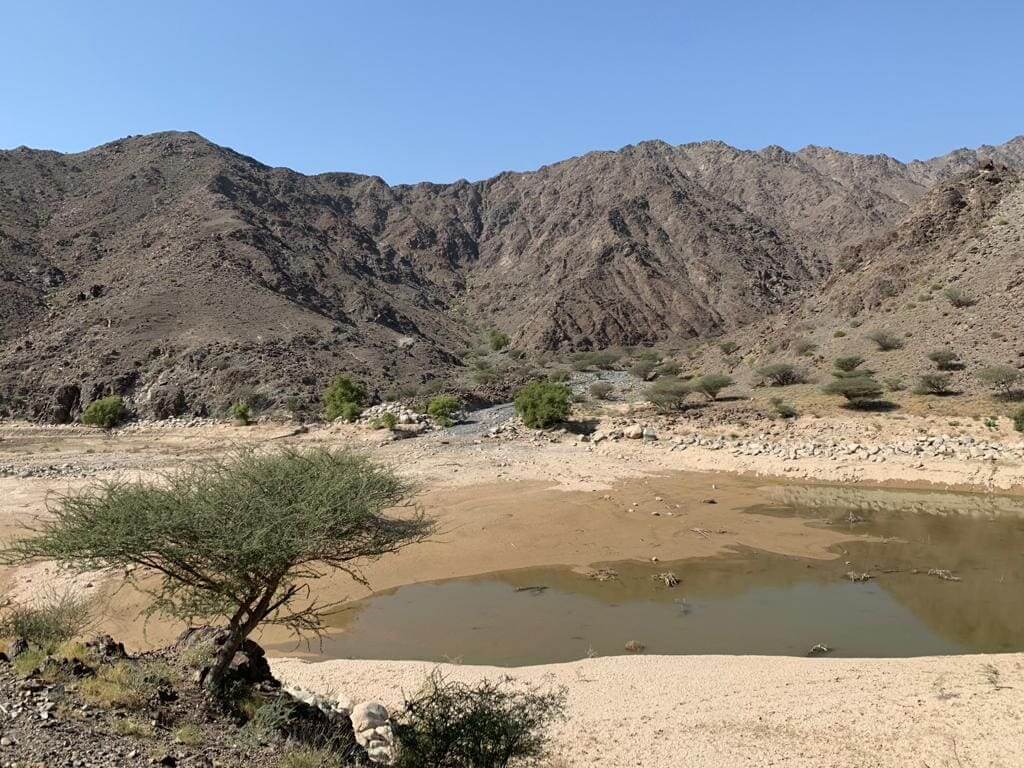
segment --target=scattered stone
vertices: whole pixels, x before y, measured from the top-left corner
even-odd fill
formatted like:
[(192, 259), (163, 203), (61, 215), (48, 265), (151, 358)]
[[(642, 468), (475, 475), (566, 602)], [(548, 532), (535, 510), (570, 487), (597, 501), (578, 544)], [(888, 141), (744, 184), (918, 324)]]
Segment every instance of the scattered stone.
[(865, 582), (870, 580), (874, 577), (866, 572), (859, 573), (854, 571), (849, 571), (844, 575), (847, 579), (853, 582)]
[(950, 571), (946, 569), (929, 569), (926, 574), (946, 581), (960, 582), (961, 578), (955, 575)]
[(815, 644), (807, 653), (808, 656), (816, 656), (830, 654), (834, 649), (824, 644)]
[(652, 576), (652, 579), (661, 581), (669, 588), (674, 588), (680, 584), (680, 579), (672, 572), (664, 572)]
[(641, 643), (635, 640), (629, 640), (625, 645), (623, 649), (630, 653), (640, 653), (645, 650), (645, 646)]

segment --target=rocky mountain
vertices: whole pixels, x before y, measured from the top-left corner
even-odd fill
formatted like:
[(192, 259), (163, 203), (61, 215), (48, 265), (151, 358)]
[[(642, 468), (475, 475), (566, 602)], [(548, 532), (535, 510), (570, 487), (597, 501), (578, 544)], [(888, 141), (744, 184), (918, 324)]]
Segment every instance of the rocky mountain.
[(849, 254), (868, 247), (911, 213), (933, 186), (986, 159), (1024, 168), (1024, 138), (908, 165), (883, 156), (858, 156), (823, 148), (738, 150), (716, 142), (676, 146), (650, 141), (615, 152), (596, 152), (526, 173), (506, 173), (485, 181), (390, 186), (379, 178), (339, 173), (309, 176), (269, 167), (190, 133), (163, 133), (120, 140), (82, 153), (68, 155), (22, 148), (0, 153), (0, 395), (12, 410), (58, 421), (73, 417), (83, 403), (109, 392), (125, 393), (143, 414), (218, 410), (243, 390), (259, 391), (276, 402), (311, 400), (338, 371), (350, 371), (382, 385), (427, 380), (457, 371), (464, 348), (490, 327), (505, 330), (518, 348), (566, 350), (702, 338), (734, 330), (784, 309), (832, 277)]

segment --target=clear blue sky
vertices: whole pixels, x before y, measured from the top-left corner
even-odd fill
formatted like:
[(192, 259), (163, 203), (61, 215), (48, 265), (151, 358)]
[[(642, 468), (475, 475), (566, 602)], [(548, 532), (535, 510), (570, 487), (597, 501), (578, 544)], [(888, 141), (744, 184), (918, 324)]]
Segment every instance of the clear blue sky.
[(677, 143), (715, 138), (748, 149), (776, 143), (794, 149), (812, 142), (860, 152), (884, 152), (905, 160), (939, 154), (960, 146), (1002, 142), (1024, 130), (1024, 0), (725, 0), (646, 2), (619, 0), (351, 2), (196, 2), (4, 1), (0, 83), (0, 148), (26, 145), (74, 152), (126, 135), (171, 129), (194, 130), (265, 162), (307, 172), (342, 170), (379, 174), (391, 182), (485, 177), (506, 169), (527, 169), (595, 149), (608, 149), (654, 137)]

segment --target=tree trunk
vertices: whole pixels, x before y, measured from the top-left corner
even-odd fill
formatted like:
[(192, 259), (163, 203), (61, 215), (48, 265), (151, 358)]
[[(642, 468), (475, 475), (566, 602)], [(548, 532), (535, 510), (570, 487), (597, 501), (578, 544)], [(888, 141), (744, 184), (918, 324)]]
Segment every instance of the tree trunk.
[(255, 607), (243, 606), (232, 616), (227, 629), (228, 637), (218, 651), (213, 665), (205, 681), (206, 688), (217, 693), (222, 692), (225, 677), (235, 656), (248, 636), (266, 617), (273, 596), (277, 587), (276, 583), (271, 587), (266, 588)]

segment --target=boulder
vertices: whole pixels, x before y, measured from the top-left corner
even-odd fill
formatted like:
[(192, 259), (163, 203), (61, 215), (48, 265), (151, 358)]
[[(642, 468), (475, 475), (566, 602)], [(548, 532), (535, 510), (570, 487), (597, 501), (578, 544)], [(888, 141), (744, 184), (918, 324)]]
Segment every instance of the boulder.
[(644, 427), (637, 423), (635, 423), (628, 426), (623, 430), (623, 434), (626, 438), (635, 439), (640, 439), (644, 437)]

